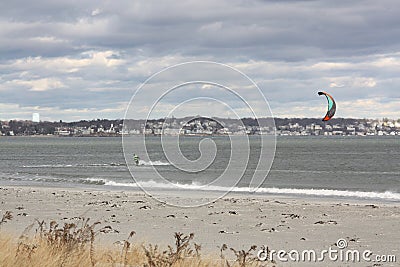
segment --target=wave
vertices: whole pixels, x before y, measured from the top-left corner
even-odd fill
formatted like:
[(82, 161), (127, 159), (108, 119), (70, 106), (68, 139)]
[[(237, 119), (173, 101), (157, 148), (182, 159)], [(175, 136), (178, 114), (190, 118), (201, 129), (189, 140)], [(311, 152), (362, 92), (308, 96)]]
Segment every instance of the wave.
[(79, 182), (84, 184), (99, 185), (104, 185), (106, 184), (106, 180), (104, 179), (91, 178), (88, 178), (84, 179), (79, 181)]
[(40, 165), (23, 165), (22, 168), (64, 168), (73, 167), (77, 165), (67, 164), (44, 164)]
[(34, 176), (17, 174), (19, 175), (8, 175), (6, 176), (0, 175), (1, 180), (20, 181), (26, 181), (50, 183), (76, 183), (84, 185), (119, 187), (126, 187), (139, 189), (143, 188), (147, 190), (153, 189), (166, 190), (172, 190), (205, 191), (233, 192), (240, 193), (270, 194), (275, 195), (287, 195), (304, 196), (327, 197), (350, 198), (383, 200), (390, 201), (400, 201), (400, 193), (388, 191), (383, 192), (365, 191), (333, 190), (335, 189), (315, 189), (311, 188), (307, 189), (293, 188), (279, 188), (275, 187), (263, 188), (259, 188), (254, 192), (252, 188), (246, 187), (235, 187), (231, 188), (222, 186), (206, 185), (194, 182), (190, 184), (174, 183), (160, 183), (152, 180), (148, 181), (140, 181), (139, 183), (131, 182), (120, 182), (102, 178), (83, 178), (79, 179), (63, 178), (58, 178), (47, 176)]
[(137, 183), (130, 183), (118, 182), (105, 179), (90, 179), (90, 183), (100, 185), (122, 187), (142, 188), (149, 189), (151, 188), (156, 189), (167, 189), (172, 190), (181, 189), (201, 191), (218, 191), (244, 193), (269, 194), (274, 194), (307, 196), (326, 197), (339, 197), (350, 198), (371, 199), (375, 199), (396, 201), (400, 201), (400, 193), (392, 192), (388, 191), (384, 192), (351, 191), (344, 190), (322, 189), (277, 188), (275, 187), (267, 188), (259, 188), (255, 191), (247, 187), (234, 187), (232, 188), (220, 186), (209, 186), (196, 183), (189, 184), (171, 183), (160, 183), (153, 181), (148, 181)]
[(171, 163), (167, 162), (163, 162), (158, 160), (156, 161), (147, 161), (139, 160), (139, 165), (150, 166), (162, 166), (171, 165)]
[[(22, 168), (71, 168), (78, 167), (76, 168), (83, 167), (109, 167), (122, 166), (126, 166), (126, 163), (118, 163), (113, 162), (109, 163), (98, 163), (78, 164), (49, 164), (29, 165), (23, 165)], [(140, 160), (138, 165), (149, 166), (157, 166), (172, 165), (168, 162), (163, 162), (158, 160), (156, 161), (146, 161)]]
[[(71, 180), (64, 178), (58, 178), (42, 176), (38, 176), (40, 177), (27, 178), (24, 180), (29, 181), (37, 182), (50, 183), (70, 183), (71, 181)], [(16, 180), (21, 180), (19, 179), (13, 179)]]
[(290, 173), (304, 173), (323, 174), (335, 173), (352, 174), (366, 174), (391, 175), (400, 175), (400, 172), (380, 171), (362, 171), (354, 170), (356, 171), (350, 170), (298, 170), (292, 169), (294, 170), (276, 169), (272, 169), (269, 171), (273, 172)]
[(81, 167), (100, 167), (119, 166), (126, 166), (126, 164), (124, 163), (115, 163), (111, 162), (113, 163), (99, 163), (79, 164), (50, 164), (30, 165), (23, 165), (22, 168), (62, 168)]
[(113, 163), (100, 163), (84, 164), (77, 164), (78, 167), (99, 167), (116, 166), (126, 166), (126, 164), (124, 163), (117, 163), (111, 162)]
[(342, 190), (324, 189), (307, 189), (285, 188), (259, 188), (256, 192), (264, 193), (279, 194), (289, 194), (302, 195), (313, 196), (336, 197), (345, 197), (350, 198), (352, 197), (366, 199), (374, 199), (391, 200), (400, 201), (400, 194), (398, 193), (388, 191), (382, 192), (353, 191)]

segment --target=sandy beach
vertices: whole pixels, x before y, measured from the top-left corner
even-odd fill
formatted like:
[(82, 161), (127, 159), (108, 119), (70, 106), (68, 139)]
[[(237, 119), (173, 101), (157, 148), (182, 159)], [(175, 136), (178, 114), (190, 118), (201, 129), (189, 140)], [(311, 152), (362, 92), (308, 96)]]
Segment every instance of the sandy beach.
[[(370, 250), (377, 255), (395, 255), (400, 260), (399, 244), (400, 236), (400, 206), (397, 204), (327, 199), (298, 199), (281, 196), (268, 196), (231, 194), (205, 206), (194, 208), (181, 208), (169, 206), (159, 202), (139, 191), (105, 191), (84, 189), (33, 187), (13, 187), (1, 186), (0, 191), (1, 198), (0, 212), (11, 211), (14, 217), (12, 222), (4, 224), (1, 230), (8, 233), (21, 234), (25, 228), (36, 220), (70, 222), (79, 217), (91, 218), (91, 221), (99, 221), (106, 225), (111, 225), (117, 232), (100, 236), (99, 242), (106, 246), (111, 245), (115, 242), (126, 238), (133, 229), (136, 233), (134, 242), (145, 242), (165, 246), (173, 242), (173, 233), (178, 232), (195, 234), (195, 242), (201, 245), (204, 253), (217, 255), (222, 244), (238, 249), (247, 249), (252, 245), (267, 246), (272, 250), (300, 250), (312, 249), (319, 251), (330, 247), (335, 248), (337, 240), (344, 239), (347, 243), (347, 249)], [(170, 197), (178, 198), (185, 203), (190, 203), (203, 194), (197, 193), (190, 197), (169, 193)], [(396, 266), (395, 263), (374, 263), (360, 262), (359, 266)], [(355, 264), (328, 262), (317, 266), (351, 266)], [(309, 263), (285, 263), (277, 261), (278, 265), (290, 266), (309, 265)]]

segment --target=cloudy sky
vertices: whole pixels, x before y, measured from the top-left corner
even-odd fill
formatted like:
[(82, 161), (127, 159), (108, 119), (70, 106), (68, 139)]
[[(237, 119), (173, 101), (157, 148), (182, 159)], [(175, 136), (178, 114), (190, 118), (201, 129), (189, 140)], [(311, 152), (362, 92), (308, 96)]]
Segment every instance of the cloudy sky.
[[(218, 1), (103, 1), (99, 0), (87, 1), (4, 1), (0, 10), (0, 120), (17, 119), (31, 119), (33, 111), (40, 113), (42, 120), (73, 120), (103, 118), (123, 118), (129, 101), (137, 88), (153, 74), (169, 66), (189, 61), (214, 61), (229, 65), (248, 75), (257, 84), (268, 101), (274, 115), (278, 117), (323, 117), (327, 103), (316, 94), (321, 88), (335, 96), (338, 106), (337, 117), (400, 118), (400, 4), (397, 0), (333, 1), (297, 1), (293, 0), (249, 1), (224, 0)], [(258, 96), (250, 89), (243, 92), (245, 99), (254, 99)], [(164, 104), (173, 107), (177, 105), (175, 97), (169, 102), (167, 98)], [(202, 114), (201, 105), (195, 111)], [(148, 95), (158, 93), (149, 89)], [(144, 100), (142, 104), (151, 105)]]

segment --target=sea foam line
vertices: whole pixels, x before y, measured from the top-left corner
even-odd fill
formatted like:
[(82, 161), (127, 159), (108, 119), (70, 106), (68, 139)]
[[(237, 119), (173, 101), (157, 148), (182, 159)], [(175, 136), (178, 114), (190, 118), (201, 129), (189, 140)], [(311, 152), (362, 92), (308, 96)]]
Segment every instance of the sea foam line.
[[(351, 191), (344, 190), (324, 189), (316, 189), (280, 188), (272, 187), (270, 188), (258, 188), (254, 193), (263, 194), (275, 194), (298, 195), (314, 196), (333, 197), (340, 197), (370, 199), (376, 199), (400, 201), (400, 193), (390, 192), (391, 191), (381, 192)], [(160, 183), (153, 181), (147, 181), (136, 183), (127, 183), (111, 181), (106, 179), (92, 179), (92, 183), (109, 186), (128, 187), (149, 189), (153, 188), (158, 189), (164, 189), (177, 190), (181, 189), (201, 191), (220, 191), (244, 193), (253, 192), (252, 188), (244, 187), (234, 187), (232, 188), (220, 186), (211, 186), (194, 183), (190, 184), (170, 183)]]
[[(94, 163), (80, 164), (82, 163), (76, 164), (49, 164), (29, 165), (23, 165), (22, 168), (71, 168), (78, 167), (76, 168), (89, 167), (109, 167), (122, 166), (126, 166), (126, 164), (124, 163), (118, 163), (112, 162), (110, 163)], [(149, 166), (161, 166), (172, 165), (168, 162), (163, 162), (158, 160), (154, 161), (146, 161), (140, 160), (138, 165)]]

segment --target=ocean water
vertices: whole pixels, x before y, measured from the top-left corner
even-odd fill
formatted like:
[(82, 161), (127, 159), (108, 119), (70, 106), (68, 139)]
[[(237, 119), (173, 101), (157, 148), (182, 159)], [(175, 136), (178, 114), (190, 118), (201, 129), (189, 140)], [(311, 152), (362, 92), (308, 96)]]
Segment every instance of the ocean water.
[[(132, 168), (132, 177), (125, 162), (121, 139), (116, 137), (86, 138), (70, 137), (66, 138), (44, 137), (37, 138), (27, 137), (0, 137), (0, 185), (24, 185), (95, 188), (113, 190), (140, 190), (135, 180), (143, 186), (165, 190), (173, 190), (171, 183), (180, 185), (181, 190), (200, 190), (222, 191), (227, 190), (223, 184), (205, 188), (201, 186), (214, 180), (225, 171), (227, 164), (231, 161), (233, 167), (241, 165), (235, 158), (230, 158), (231, 148), (229, 139), (225, 137), (216, 137), (212, 138), (217, 148), (216, 158), (209, 167), (202, 171), (194, 173), (185, 173), (169, 163), (162, 150), (159, 137), (146, 138), (149, 160), (141, 160), (140, 165)], [(393, 137), (278, 137), (274, 162), (268, 176), (255, 194), (282, 194), (296, 196), (328, 197), (358, 199), (373, 199), (400, 203), (400, 138)], [(231, 191), (249, 194), (248, 182), (252, 176), (257, 165), (259, 152), (259, 141), (257, 137), (250, 137), (250, 158), (243, 177)], [(200, 156), (198, 146), (203, 137), (185, 137), (180, 139), (180, 149), (187, 158), (194, 160)], [(164, 182), (156, 178), (154, 169), (165, 178)]]

